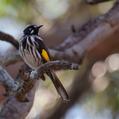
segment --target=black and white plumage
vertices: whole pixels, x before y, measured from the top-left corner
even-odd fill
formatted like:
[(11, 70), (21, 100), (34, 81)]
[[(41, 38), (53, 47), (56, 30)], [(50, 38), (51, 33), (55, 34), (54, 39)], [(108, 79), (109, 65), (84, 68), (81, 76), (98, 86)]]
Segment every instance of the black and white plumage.
[[(27, 65), (34, 70), (37, 70), (41, 64), (41, 63), (45, 63), (49, 61), (50, 61), (50, 55), (47, 48), (46, 47), (44, 43), (42, 38), (38, 35), (39, 30), (42, 26), (43, 25), (38, 26), (34, 25), (29, 25), (31, 26), (26, 27), (24, 31), (23, 30), (24, 34), (21, 39), (19, 45), (19, 51), (21, 56)], [(69, 97), (65, 89), (60, 81), (54, 72), (54, 71), (49, 70), (47, 73), (47, 74), (51, 79), (58, 93), (59, 93), (63, 100), (69, 100)]]

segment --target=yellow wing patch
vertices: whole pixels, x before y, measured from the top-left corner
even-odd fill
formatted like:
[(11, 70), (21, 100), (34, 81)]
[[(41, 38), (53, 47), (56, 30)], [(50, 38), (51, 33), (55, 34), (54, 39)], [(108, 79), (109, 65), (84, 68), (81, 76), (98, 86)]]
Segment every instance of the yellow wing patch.
[(43, 49), (41, 54), (43, 58), (47, 61), (51, 60), (50, 59), (46, 50), (44, 49)]

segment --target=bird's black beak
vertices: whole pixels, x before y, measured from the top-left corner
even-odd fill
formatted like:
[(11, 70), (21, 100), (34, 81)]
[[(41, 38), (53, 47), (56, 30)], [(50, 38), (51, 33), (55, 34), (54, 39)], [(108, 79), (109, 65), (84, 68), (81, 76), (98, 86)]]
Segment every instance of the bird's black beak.
[(40, 25), (37, 27), (39, 29), (44, 26), (42, 25)]

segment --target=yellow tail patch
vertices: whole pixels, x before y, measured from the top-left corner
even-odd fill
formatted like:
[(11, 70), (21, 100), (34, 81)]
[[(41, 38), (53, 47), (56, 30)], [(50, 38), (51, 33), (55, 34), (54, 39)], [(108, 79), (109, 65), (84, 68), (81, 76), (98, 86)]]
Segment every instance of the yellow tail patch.
[(46, 50), (44, 49), (43, 49), (41, 54), (43, 58), (47, 61), (51, 60), (50, 59)]

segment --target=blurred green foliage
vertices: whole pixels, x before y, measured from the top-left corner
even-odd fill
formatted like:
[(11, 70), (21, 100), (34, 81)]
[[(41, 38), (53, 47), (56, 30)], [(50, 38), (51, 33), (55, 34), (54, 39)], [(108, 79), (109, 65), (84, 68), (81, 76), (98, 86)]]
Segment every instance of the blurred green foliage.
[[(60, 22), (64, 21), (65, 22), (78, 22), (79, 24), (79, 21), (82, 22), (94, 16), (96, 16), (100, 14), (100, 11), (98, 5), (91, 6), (86, 4), (84, 1), (85, 0), (78, 0), (74, 2), (74, 0), (0, 0), (0, 16), (7, 16), (11, 17), (16, 18), (19, 20), (21, 20), (27, 23), (31, 23), (34, 22), (36, 23), (41, 20), (42, 21), (44, 21), (48, 23), (54, 21), (52, 20), (57, 20)], [(111, 3), (104, 5), (107, 6), (113, 3), (109, 2)], [(103, 12), (104, 7), (101, 9)]]
[(32, 18), (32, 12), (33, 14), (32, 10), (33, 11), (31, 6), (30, 3), (31, 0), (0, 0), (0, 16), (5, 16), (14, 17), (21, 20), (26, 21), (30, 21)]

